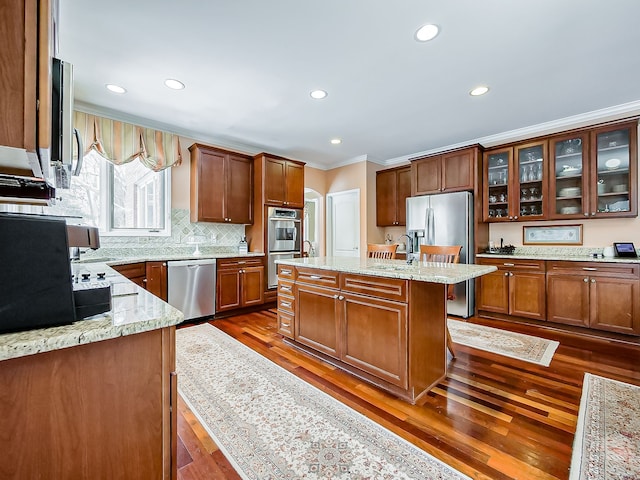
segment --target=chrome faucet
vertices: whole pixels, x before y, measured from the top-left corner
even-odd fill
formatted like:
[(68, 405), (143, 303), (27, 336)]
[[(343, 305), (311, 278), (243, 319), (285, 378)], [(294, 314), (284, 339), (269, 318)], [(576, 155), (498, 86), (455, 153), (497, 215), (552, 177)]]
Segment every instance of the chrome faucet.
[(304, 250), (304, 245), (307, 244), (309, 245), (309, 249), (308, 254), (309, 257), (313, 257), (315, 253), (313, 246), (313, 244), (308, 240), (304, 240), (303, 243), (303, 252)]
[(408, 235), (406, 234), (402, 234), (396, 239), (398, 240), (403, 237), (407, 237), (407, 246), (406, 251), (407, 249), (406, 262), (410, 265), (413, 261), (413, 242), (412, 238)]

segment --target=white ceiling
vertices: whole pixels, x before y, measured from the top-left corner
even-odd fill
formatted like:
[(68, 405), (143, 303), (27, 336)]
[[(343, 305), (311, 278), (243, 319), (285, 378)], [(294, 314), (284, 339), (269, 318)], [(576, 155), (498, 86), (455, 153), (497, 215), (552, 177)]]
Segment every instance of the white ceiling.
[[(265, 151), (304, 161), (321, 169), (364, 159), (390, 165), (420, 153), (480, 141), (488, 144), (537, 132), (558, 130), (573, 124), (640, 113), (640, 0), (253, 0), (108, 0), (60, 0), (59, 57), (75, 65), (75, 98), (79, 108), (162, 129), (202, 141), (251, 153)], [(416, 29), (426, 23), (437, 23), (442, 31), (434, 41), (420, 44), (413, 39)], [(162, 82), (167, 78), (177, 78), (187, 85), (184, 91), (169, 90)], [(483, 83), (492, 89), (484, 97), (471, 97), (467, 92)], [(317, 87), (330, 92), (325, 100), (312, 100), (308, 93)], [(125, 95), (115, 95), (104, 88), (110, 82), (127, 88)], [(344, 141), (336, 146), (328, 143), (335, 136)]]

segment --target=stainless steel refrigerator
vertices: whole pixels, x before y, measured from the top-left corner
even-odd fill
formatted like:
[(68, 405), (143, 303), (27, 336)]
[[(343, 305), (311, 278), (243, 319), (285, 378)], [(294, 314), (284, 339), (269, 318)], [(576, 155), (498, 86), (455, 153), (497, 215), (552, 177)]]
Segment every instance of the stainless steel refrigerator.
[[(414, 261), (419, 261), (419, 248), (420, 244), (429, 245), (462, 245), (459, 263), (474, 263), (473, 218), (473, 200), (471, 192), (456, 192), (443, 194), (409, 197), (406, 201), (406, 217), (407, 235), (411, 238), (412, 247), (408, 247), (413, 253)], [(455, 285), (454, 289), (455, 299), (447, 302), (447, 313), (466, 318), (474, 314), (474, 280), (469, 280)]]

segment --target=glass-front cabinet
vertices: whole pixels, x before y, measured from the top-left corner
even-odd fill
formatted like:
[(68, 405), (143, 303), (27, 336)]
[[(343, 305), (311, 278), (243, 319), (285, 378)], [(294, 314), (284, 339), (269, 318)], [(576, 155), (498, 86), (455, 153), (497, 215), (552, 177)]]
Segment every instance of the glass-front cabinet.
[(591, 196), (591, 202), (588, 213), (590, 217), (596, 217), (633, 216), (637, 215), (637, 121), (633, 123), (596, 129), (591, 132), (591, 157), (592, 161), (590, 171), (591, 178), (590, 185), (593, 190)]
[(484, 172), (485, 176), (484, 181), (488, 188), (484, 189), (484, 206), (485, 204), (484, 217), (485, 221), (508, 221), (512, 220), (514, 214), (509, 203), (512, 193), (512, 184), (511, 173), (513, 169), (513, 148), (503, 148), (484, 152)]
[(554, 137), (549, 140), (550, 161), (549, 176), (549, 218), (577, 218), (587, 216), (589, 207), (588, 168), (588, 143), (589, 135), (585, 133), (575, 133), (567, 135)]
[(546, 217), (546, 208), (547, 188), (546, 175), (547, 141), (519, 145), (514, 148), (515, 156), (517, 163), (517, 178), (513, 179), (516, 186), (514, 190), (517, 194), (514, 199), (515, 209), (514, 220), (537, 220)]

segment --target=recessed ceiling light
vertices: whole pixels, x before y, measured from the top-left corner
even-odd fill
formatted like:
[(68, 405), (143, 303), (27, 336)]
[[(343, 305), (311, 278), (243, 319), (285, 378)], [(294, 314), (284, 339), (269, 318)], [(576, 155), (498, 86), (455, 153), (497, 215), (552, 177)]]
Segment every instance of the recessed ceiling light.
[(185, 85), (181, 82), (177, 80), (173, 79), (166, 79), (164, 83), (169, 88), (176, 90), (180, 90), (185, 88)]
[(112, 92), (115, 93), (122, 94), (126, 93), (126, 89), (120, 86), (113, 84), (106, 84), (106, 88)]
[(331, 144), (332, 144), (336, 145), (341, 144), (342, 140), (338, 138), (335, 138), (330, 140)]
[(314, 90), (310, 92), (310, 96), (315, 99), (322, 99), (326, 97), (328, 95), (326, 91), (318, 89), (319, 90)]
[(469, 94), (472, 96), (478, 96), (486, 94), (489, 90), (490, 89), (486, 86), (478, 86), (470, 91)]
[(417, 41), (424, 42), (431, 40), (437, 36), (439, 32), (439, 26), (432, 24), (426, 24), (418, 29), (416, 32), (415, 37)]

